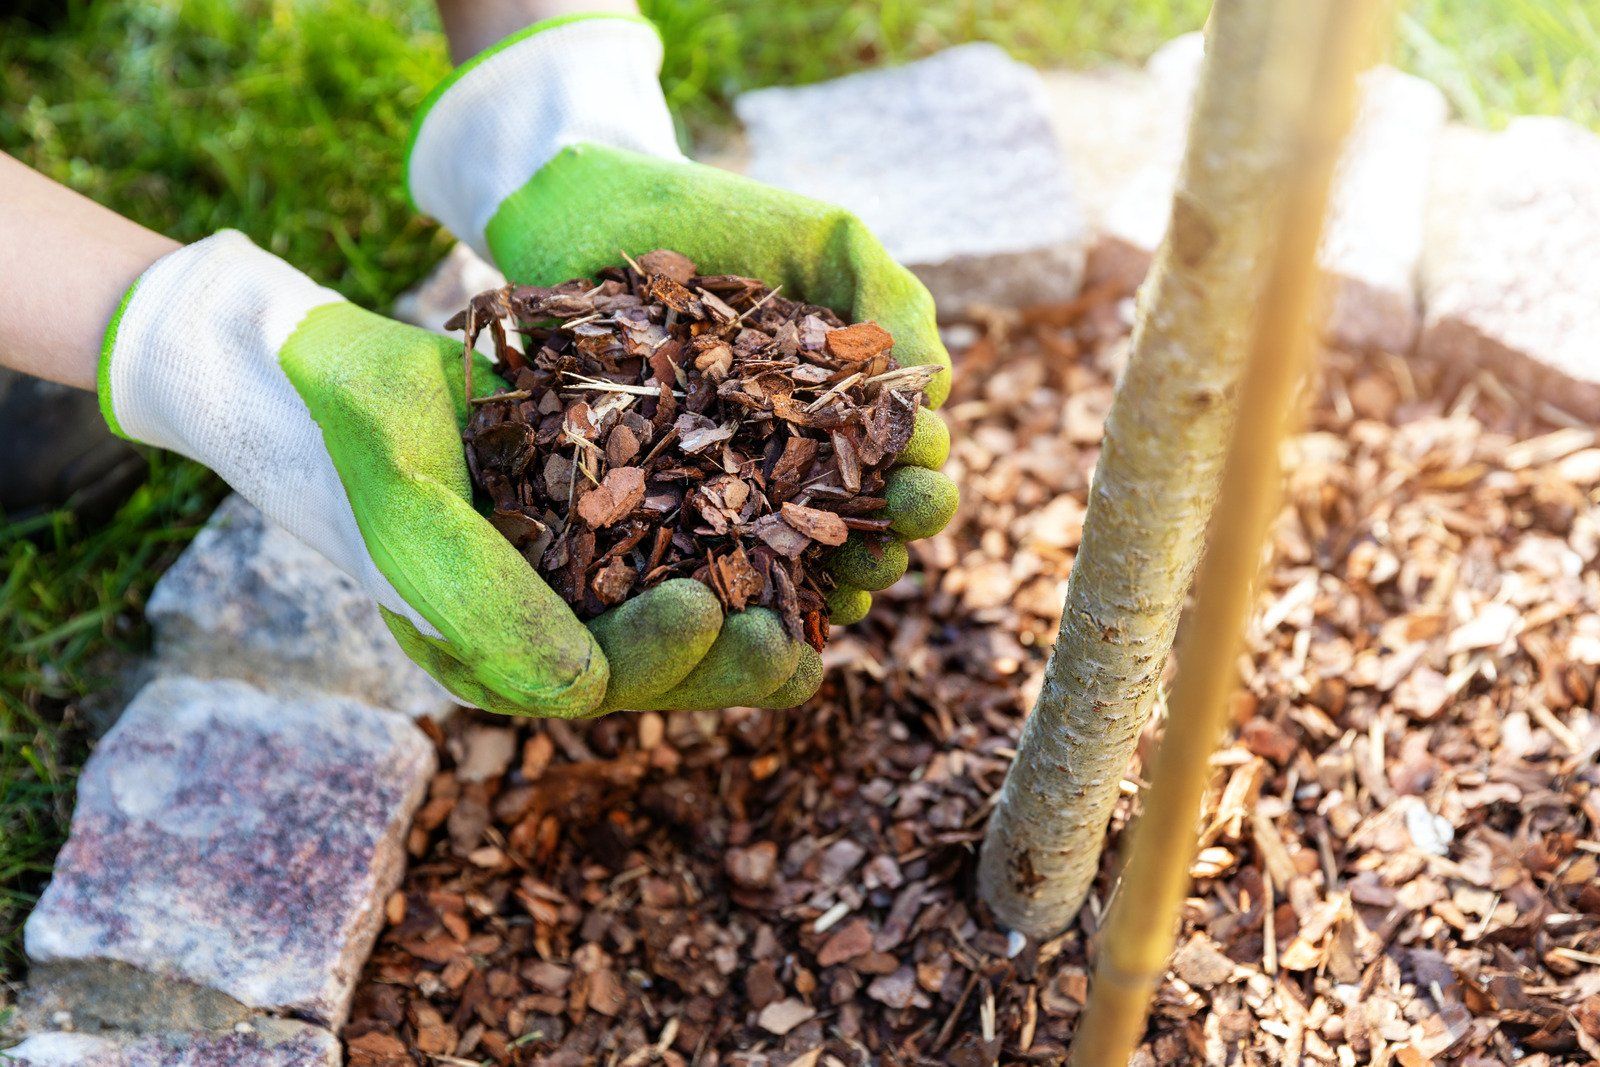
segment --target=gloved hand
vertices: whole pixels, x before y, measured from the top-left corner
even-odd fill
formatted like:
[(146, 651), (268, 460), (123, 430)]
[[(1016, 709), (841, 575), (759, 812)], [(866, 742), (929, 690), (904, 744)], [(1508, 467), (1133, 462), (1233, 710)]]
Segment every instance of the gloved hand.
[(158, 259), (127, 293), (107, 332), (100, 365), (99, 397), (108, 424), (124, 437), (177, 451), (212, 468), (272, 520), (296, 535), (356, 580), (378, 604), (407, 651), (459, 697), (495, 711), (569, 716), (596, 708), (607, 685), (607, 664), (587, 629), (473, 507), (460, 436), (466, 409), (459, 343), (360, 309), (233, 232), (227, 230)]
[[(413, 200), (518, 283), (547, 285), (592, 274), (630, 254), (669, 247), (685, 254), (706, 274), (729, 273), (758, 277), (798, 299), (831, 307), (850, 321), (876, 320), (895, 337), (894, 357), (903, 365), (950, 364), (937, 332), (932, 299), (918, 280), (894, 261), (858, 219), (839, 208), (684, 160), (657, 79), (662, 43), (647, 21), (599, 14), (536, 24), (462, 66), (430, 97), (417, 124), (407, 163)], [(949, 450), (948, 430), (932, 410), (920, 410), (912, 439), (888, 480), (886, 513), (897, 536), (880, 555), (855, 536), (829, 560), (840, 586), (829, 600), (832, 623), (857, 622), (871, 606), (870, 591), (888, 587), (903, 574), (909, 561), (903, 540), (931, 536), (947, 523), (956, 509), (956, 486), (938, 472)], [(779, 665), (798, 655), (801, 668), (773, 694), (749, 700), (770, 664), (760, 655), (725, 655), (720, 639), (708, 657), (727, 669), (695, 669), (709, 681), (695, 696), (714, 705), (787, 706), (809, 696), (821, 674), (814, 651), (787, 640)], [(679, 640), (673, 630), (623, 624), (627, 603), (612, 611), (618, 622), (596, 620), (595, 633), (614, 665), (607, 705), (640, 708), (691, 706), (640, 690), (629, 692), (615, 680), (624, 657), (643, 655), (659, 631), (669, 645)], [(927, 389), (930, 408), (941, 404), (950, 387), (946, 370)], [(745, 613), (729, 618), (723, 633), (751, 628)]]
[[(131, 287), (106, 333), (98, 389), (105, 420), (121, 436), (180, 452), (209, 466), (274, 521), (319, 551), (366, 589), (404, 649), (460, 699), (502, 713), (578, 717), (626, 706), (687, 707), (805, 699), (821, 677), (814, 651), (792, 647), (776, 614), (760, 609), (725, 623), (712, 590), (688, 578), (667, 582), (591, 621), (588, 629), (475, 508), (460, 435), (467, 418), (461, 343), (357, 308), (234, 232), (225, 231), (160, 259)], [(506, 388), (481, 358), (473, 377), (479, 395)], [(610, 665), (601, 646), (629, 650)]]

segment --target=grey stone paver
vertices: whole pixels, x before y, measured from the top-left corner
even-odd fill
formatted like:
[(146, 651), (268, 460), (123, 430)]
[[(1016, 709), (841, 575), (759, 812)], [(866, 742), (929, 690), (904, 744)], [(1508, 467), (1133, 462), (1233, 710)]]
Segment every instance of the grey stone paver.
[[(1159, 83), (1144, 70), (1121, 65), (1109, 65), (1082, 71), (1042, 71), (1050, 119), (1091, 232), (1096, 235), (1090, 246), (1088, 270), (1091, 280), (1108, 274), (1095, 263), (1107, 217), (1133, 177), (1160, 158), (1160, 141), (1172, 139), (1174, 125), (1166, 111), (1173, 103), (1162, 95)], [(1148, 260), (1148, 251), (1141, 247), (1136, 284)], [(1174, 167), (1181, 142), (1166, 149)]]
[(734, 108), (747, 129), (750, 177), (843, 206), (861, 217), (894, 256), (927, 282), (944, 317), (958, 317), (973, 305), (1070, 299), (1080, 284), (1087, 230), (1049, 121), (1042, 82), (1037, 72), (989, 44), (969, 44), (903, 66), (860, 73), (812, 86), (756, 90), (739, 96)]
[(1418, 274), (1423, 251), (1425, 218), (1435, 148), (1446, 121), (1449, 107), (1439, 90), (1427, 82), (1384, 66), (1364, 74), (1360, 109), (1337, 171), (1319, 260), (1333, 287), (1329, 295), (1328, 332), (1331, 340), (1348, 348), (1374, 347), (1399, 352), (1411, 350), (1419, 329)]
[(414, 716), (446, 717), (457, 704), (453, 697), (404, 654), (385, 626), (375, 606), (356, 582), (293, 536), (270, 523), (246, 500), (234, 495), (220, 505), (206, 527), (158, 583), (147, 606), (147, 617), (156, 631), (159, 666), (170, 671), (205, 677), (235, 677), (282, 692), (332, 692)]
[(251, 1009), (283, 1013), (336, 1029), (346, 1017), (355, 980), (382, 922), (382, 902), (402, 876), (404, 835), (434, 767), (433, 746), (412, 722), (349, 699), (270, 695), (241, 682), (168, 676), (147, 684), (95, 750), (80, 779), (71, 833), (58, 858), (53, 879), (25, 927), (25, 950), (36, 964), (116, 960), (154, 975), (216, 989)]
[(88, 1034), (68, 1032), (45, 1032), (31, 1036), (15, 1047), (0, 1052), (0, 1065), (7, 1067), (339, 1067), (343, 1058), (338, 1039), (321, 1028), (287, 1020), (263, 1019), (231, 1032), (175, 1032), (135, 1035)]
[(1600, 136), (1562, 118), (1516, 118), (1499, 134), (1453, 127), (1441, 143), (1429, 210), (1423, 279), (1426, 319), (1421, 349), (1443, 359), (1466, 360), (1490, 367), (1500, 376), (1537, 391), (1566, 411), (1585, 420), (1600, 419), (1600, 156)]
[(1090, 283), (1110, 282), (1127, 287), (1136, 286), (1143, 278), (1165, 232), (1176, 175), (1184, 150), (1187, 118), (1204, 48), (1200, 34), (1185, 34), (1167, 43), (1153, 54), (1141, 70), (1114, 65), (1090, 72), (1054, 72), (1045, 76), (1053, 121), (1081, 198), (1087, 206), (1093, 231), (1087, 270)]

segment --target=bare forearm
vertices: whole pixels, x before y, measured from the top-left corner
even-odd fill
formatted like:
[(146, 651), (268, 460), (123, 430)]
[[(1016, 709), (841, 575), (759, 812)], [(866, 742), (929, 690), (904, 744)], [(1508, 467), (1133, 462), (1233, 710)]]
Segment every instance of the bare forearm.
[(179, 245), (35, 172), (9, 156), (0, 153), (0, 366), (84, 389), (94, 389), (101, 341), (123, 293), (150, 264)]
[(453, 62), (461, 63), (510, 35), (539, 21), (568, 15), (592, 13), (639, 14), (635, 0), (436, 0)]

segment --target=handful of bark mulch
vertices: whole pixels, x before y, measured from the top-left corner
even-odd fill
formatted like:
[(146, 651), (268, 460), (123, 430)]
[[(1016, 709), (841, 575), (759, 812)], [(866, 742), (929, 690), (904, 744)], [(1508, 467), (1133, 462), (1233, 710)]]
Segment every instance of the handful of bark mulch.
[[(670, 578), (693, 577), (711, 587), (727, 611), (762, 605), (778, 612), (791, 635), (821, 649), (827, 637), (826, 595), (833, 586), (820, 558), (855, 530), (886, 538), (884, 475), (912, 435), (915, 413), (934, 368), (897, 366), (889, 333), (875, 323), (844, 324), (833, 312), (783, 297), (760, 281), (736, 276), (701, 276), (681, 253), (659, 249), (599, 274), (552, 287), (510, 286), (480, 294), (445, 326), (466, 331), (468, 396), (471, 392), (471, 349), (486, 328), (510, 391), (477, 399), (464, 439), (471, 478), (493, 503), (492, 522), (584, 620)], [(509, 319), (524, 344), (519, 349), (505, 326)]]

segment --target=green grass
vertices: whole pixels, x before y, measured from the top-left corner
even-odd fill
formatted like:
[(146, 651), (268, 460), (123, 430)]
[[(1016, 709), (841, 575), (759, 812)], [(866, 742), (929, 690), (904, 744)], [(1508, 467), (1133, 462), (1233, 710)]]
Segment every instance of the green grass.
[[(432, 225), (413, 216), (402, 190), (402, 150), (413, 110), (448, 65), (426, 0), (104, 0), (71, 4), (66, 22), (47, 32), (0, 18), (0, 148), (137, 220), (186, 241), (232, 226), (359, 302), (381, 309), (425, 271), (449, 244)], [(222, 489), (195, 465), (166, 458), (112, 525), (90, 532), (63, 514), (26, 526), (0, 525), (0, 956), (0, 980), (18, 964), (16, 926), (42, 883), (63, 832), (76, 768), (87, 749), (82, 706), (109, 685), (116, 661), (107, 653), (141, 646), (140, 608), (155, 578), (197, 527)], [(1107, 59), (1140, 59), (1162, 41), (1201, 24), (1205, 0), (881, 0), (643, 0), (668, 42), (664, 81), (673, 106), (691, 130), (723, 121), (733, 94), (760, 85), (818, 80), (865, 66), (911, 59), (967, 39), (993, 39), (1029, 62), (1083, 65)], [(1399, 62), (1441, 84), (1462, 117), (1490, 126), (1523, 112), (1555, 113), (1600, 126), (1600, 0), (1414, 0), (1401, 20)]]
[(436, 228), (415, 216), (403, 192), (400, 150), (416, 108), (430, 86), (448, 70), (441, 38), (414, 25), (414, 3), (265, 3), (189, 0), (183, 3), (94, 3), (58, 33), (0, 30), (0, 146), (47, 174), (154, 229), (188, 242), (227, 227), (241, 229), (260, 245), (309, 271), (358, 302), (383, 307), (448, 247)]
[[(1139, 60), (1170, 37), (1202, 25), (1210, 0), (1083, 0), (1051, 3), (1046, 0), (890, 0), (872, 4), (850, 0), (816, 0), (810, 3), (763, 0), (644, 0), (644, 8), (662, 27), (668, 43), (665, 78), (672, 104), (694, 124), (716, 119), (736, 92), (761, 85), (815, 81), (864, 66), (913, 59), (959, 41), (994, 40), (1025, 61), (1083, 66), (1103, 60)], [(1464, 120), (1495, 128), (1516, 114), (1558, 114), (1600, 128), (1600, 0), (1403, 0), (1395, 51), (1398, 64), (1439, 84)]]
[(641, 7), (660, 25), (668, 46), (663, 78), (671, 104), (694, 125), (720, 119), (730, 98), (746, 88), (820, 80), (860, 68), (915, 59), (956, 43), (990, 39), (1030, 63), (1083, 65), (1108, 59), (1141, 59), (1168, 38), (1200, 26), (1209, 7), (1207, 0), (1082, 0), (1076, 4), (1034, 0), (887, 0), (877, 3), (836, 0), (776, 2), (769, 0), (643, 0)]
[(1464, 121), (1496, 128), (1516, 114), (1561, 114), (1594, 128), (1600, 128), (1600, 0), (1412, 0), (1403, 11), (1397, 36), (1402, 65), (1439, 85)]

